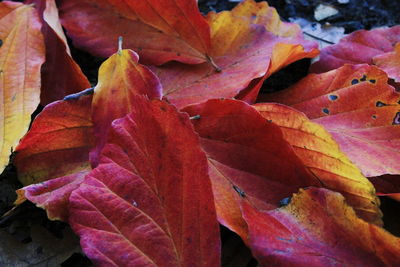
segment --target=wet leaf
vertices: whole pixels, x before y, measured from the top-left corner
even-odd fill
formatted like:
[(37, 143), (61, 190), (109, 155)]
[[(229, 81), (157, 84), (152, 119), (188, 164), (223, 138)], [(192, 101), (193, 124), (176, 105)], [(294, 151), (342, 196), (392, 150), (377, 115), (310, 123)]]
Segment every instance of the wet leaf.
[(265, 104), (257, 104), (254, 106), (266, 120), (271, 121), (280, 127), (282, 131), (284, 139), (292, 146), (296, 154), (311, 173), (321, 181), (323, 187), (339, 192), (345, 196), (347, 201), (355, 210), (358, 216), (369, 222), (382, 225), (382, 214), (379, 208), (379, 200), (375, 195), (375, 191), (373, 185), (364, 177), (360, 171), (347, 157), (340, 149), (339, 146), (328, 132), (320, 125), (311, 121), (302, 113), (296, 110), (286, 106), (278, 104), (267, 103)]
[(292, 106), (296, 109), (305, 113), (307, 117), (324, 126), (331, 134), (342, 150), (361, 170), (364, 175), (370, 177), (388, 174), (399, 174), (400, 144), (400, 95), (387, 82), (388, 78), (384, 72), (373, 66), (363, 65), (346, 65), (338, 69), (322, 74), (311, 74), (286, 90), (266, 97), (262, 100), (277, 102)]
[(177, 111), (175, 107), (158, 100), (150, 101), (143, 97), (139, 96), (134, 99), (132, 112), (123, 118), (113, 122), (108, 142), (103, 149), (99, 166), (89, 173), (80, 187), (70, 195), (70, 223), (75, 231), (80, 237), (83, 251), (96, 265), (103, 266), (117, 265), (122, 266), (142, 266), (146, 265), (169, 266), (218, 266), (220, 259), (219, 228), (216, 218), (211, 187), (207, 171), (207, 161), (204, 153), (200, 147), (198, 137), (194, 132), (187, 115)]
[(1, 171), (8, 164), (10, 155), (13, 149), (17, 145), (19, 140), (27, 131), (31, 120), (31, 115), (38, 106), (40, 99), (40, 69), (45, 56), (43, 37), (40, 31), (41, 27), (40, 19), (32, 6), (22, 4), (8, 1), (0, 2), (0, 39), (2, 42), (0, 49), (0, 92), (1, 90), (0, 107), (0, 140), (1, 144), (0, 165)]
[(63, 26), (67, 29), (67, 33), (73, 40), (75, 45), (89, 51), (97, 56), (106, 57), (110, 56), (115, 52), (117, 39), (121, 35), (124, 39), (124, 47), (134, 50), (139, 53), (142, 62), (158, 65), (173, 60), (191, 64), (195, 64), (207, 61), (210, 44), (210, 30), (208, 24), (199, 11), (196, 0), (178, 0), (174, 1), (162, 0), (135, 1), (87, 0), (66, 0), (60, 2), (60, 13)]
[(337, 265), (344, 266), (396, 266), (400, 259), (400, 239), (392, 235), (376, 225), (370, 224), (358, 218), (353, 210), (340, 194), (324, 189), (311, 188), (307, 190), (302, 190), (292, 198), (290, 204), (279, 209), (267, 212), (259, 211), (244, 202), (242, 206), (244, 217), (249, 227), (250, 244), (253, 254), (262, 266), (333, 266)]
[(291, 146), (285, 140), (279, 127), (266, 121), (254, 108), (241, 101), (233, 100), (210, 100), (203, 104), (190, 106), (184, 109), (191, 116), (199, 115), (198, 119), (191, 119), (196, 131), (200, 135), (202, 148), (206, 152), (209, 164), (209, 171), (213, 189), (218, 218), (220, 222), (246, 240), (247, 236), (247, 227), (242, 217), (240, 206), (241, 199), (247, 199), (260, 209), (269, 210), (278, 207), (281, 200), (295, 192), (302, 187), (321, 184), (310, 172), (304, 168), (303, 164), (295, 154)]

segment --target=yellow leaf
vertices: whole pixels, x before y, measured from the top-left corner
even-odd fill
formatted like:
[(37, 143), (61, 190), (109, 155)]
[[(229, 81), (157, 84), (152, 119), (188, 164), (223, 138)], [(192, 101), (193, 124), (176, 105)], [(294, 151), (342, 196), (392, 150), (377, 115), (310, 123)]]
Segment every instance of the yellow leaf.
[(338, 145), (327, 131), (320, 125), (311, 121), (302, 113), (292, 108), (279, 104), (269, 104), (256, 104), (255, 107), (261, 114), (265, 118), (280, 126), (284, 137), (287, 142), (291, 144), (297, 156), (302, 160), (304, 164), (322, 183), (324, 187), (341, 193), (345, 196), (347, 201), (355, 210), (358, 215), (365, 220), (380, 225), (382, 224), (381, 219), (382, 214), (379, 208), (379, 200), (375, 194), (375, 189), (368, 179), (363, 176), (361, 172), (347, 157), (340, 149)]
[(0, 53), (0, 138), (1, 145), (0, 164), (1, 171), (8, 163), (10, 154), (13, 149), (18, 143), (19, 139), (25, 134), (29, 126), (31, 119), (31, 115), (38, 105), (40, 100), (40, 70), (45, 58), (45, 51), (43, 37), (41, 31), (41, 24), (37, 14), (32, 6), (11, 2), (2, 2), (0, 5), (0, 38), (1, 42)]

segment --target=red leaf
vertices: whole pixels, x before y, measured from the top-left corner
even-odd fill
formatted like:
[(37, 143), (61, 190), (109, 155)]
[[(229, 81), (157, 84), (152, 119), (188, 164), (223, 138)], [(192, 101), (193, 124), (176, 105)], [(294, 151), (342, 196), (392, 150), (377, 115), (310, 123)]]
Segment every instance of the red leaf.
[[(164, 89), (164, 97), (179, 108), (192, 104), (199, 103), (214, 98), (232, 98), (248, 87), (253, 79), (269, 76), (273, 72), (292, 62), (305, 57), (314, 57), (319, 52), (315, 48), (318, 44), (303, 40), (298, 25), (287, 24), (280, 21), (275, 9), (268, 6), (265, 2), (259, 3), (249, 0), (240, 4), (230, 12), (210, 13), (208, 17), (212, 33), (210, 54), (221, 71), (216, 71), (214, 67), (207, 63), (190, 66), (178, 63), (170, 63), (161, 67), (152, 69), (160, 79)], [(260, 86), (247, 88), (246, 95), (252, 95), (244, 97), (249, 102), (254, 101)], [(251, 14), (256, 14), (255, 19)]]
[(145, 95), (151, 98), (160, 98), (162, 93), (162, 88), (157, 77), (146, 67), (138, 63), (138, 55), (131, 50), (122, 50), (113, 55), (102, 64), (99, 70), (99, 77), (97, 86), (95, 86), (92, 107), (92, 118), (94, 125), (94, 132), (96, 139), (96, 146), (91, 152), (91, 161), (93, 166), (97, 166), (98, 157), (101, 150), (106, 142), (109, 129), (113, 120), (119, 118), (123, 117), (133, 109), (132, 103), (137, 95)]
[(395, 45), (394, 50), (393, 52), (389, 52), (374, 57), (373, 60), (374, 64), (387, 73), (389, 77), (394, 79), (396, 82), (400, 82), (400, 39), (399, 42)]
[(69, 197), (72, 192), (79, 187), (79, 186), (83, 181), (85, 176), (90, 170), (89, 169), (69, 175), (52, 179), (44, 182), (27, 186), (21, 189), (17, 190), (18, 195), (22, 196), (42, 208), (46, 210), (48, 218), (52, 220), (56, 220), (67, 221), (69, 215), (68, 212)]
[(26, 0), (25, 3), (30, 4), (34, 4), (40, 15), (42, 23), (42, 28), (41, 30), (45, 38), (46, 54), (46, 60), (41, 69), (41, 104), (46, 105), (51, 102), (62, 99), (66, 95), (78, 92), (82, 90), (90, 87), (90, 83), (82, 72), (78, 64), (72, 59), (67, 42), (59, 21), (58, 11), (54, 0)]
[(124, 46), (138, 52), (142, 62), (149, 64), (162, 64), (168, 61), (175, 60), (186, 63), (193, 64), (205, 62), (210, 45), (210, 32), (208, 24), (199, 11), (196, 0), (178, 0), (172, 1), (162, 0), (133, 1), (89, 0), (69, 0), (60, 2), (60, 11), (63, 26), (67, 29), (67, 33), (73, 39), (75, 46), (83, 48), (98, 56), (107, 57), (115, 52), (117, 39), (121, 35), (124, 39)]
[(399, 102), (400, 96), (392, 87), (387, 84), (387, 77), (385, 73), (375, 67), (366, 65), (346, 65), (338, 69), (318, 75), (313, 74), (308, 76), (296, 84), (284, 91), (274, 94), (263, 99), (267, 101), (273, 101), (289, 105), (303, 112), (312, 120), (323, 125), (332, 135), (342, 150), (361, 170), (365, 176), (377, 176), (385, 174), (400, 174), (400, 161), (400, 107)]
[(149, 101), (142, 97), (134, 97), (132, 113), (121, 119), (114, 121), (110, 134), (108, 144), (104, 147), (100, 163), (85, 179), (81, 186), (70, 195), (70, 223), (81, 239), (81, 245), (85, 253), (98, 266), (143, 266), (147, 265), (168, 266), (219, 266), (220, 249), (218, 225), (216, 219), (210, 182), (208, 178), (206, 157), (200, 148), (198, 139), (186, 115), (180, 113), (172, 106), (160, 101)]
[(81, 96), (80, 98), (55, 102), (47, 106), (35, 119), (30, 130), (27, 134), (20, 142), (16, 149), (17, 154), (15, 158), (14, 163), (18, 170), (19, 180), (25, 185), (41, 182), (54, 178), (72, 174), (85, 169), (89, 166), (89, 151), (94, 144), (93, 140), (92, 125), (90, 114), (90, 104), (93, 96)]
[(244, 217), (249, 227), (250, 240), (249, 244), (254, 255), (262, 266), (397, 266), (400, 261), (400, 239), (392, 235), (376, 225), (367, 223), (356, 216), (352, 208), (348, 206), (341, 195), (325, 189), (312, 188), (307, 190), (302, 190), (292, 198), (290, 204), (282, 208), (267, 212), (258, 211), (244, 201), (242, 206)]
[(200, 116), (192, 120), (196, 131), (201, 136), (201, 144), (208, 157), (210, 176), (212, 183), (218, 218), (221, 223), (237, 233), (245, 240), (247, 236), (247, 228), (242, 216), (239, 203), (242, 198), (246, 198), (259, 208), (266, 210), (278, 207), (281, 200), (295, 192), (302, 187), (313, 185), (320, 185), (319, 181), (307, 171), (290, 146), (284, 139), (278, 126), (268, 122), (253, 108), (242, 101), (232, 100), (210, 100), (205, 103), (188, 107), (183, 110), (194, 116)]
[[(356, 31), (341, 39), (340, 43), (321, 49), (320, 60), (315, 63), (311, 66), (311, 72), (321, 73), (338, 68), (346, 64), (361, 64), (363, 63), (374, 64), (375, 58), (386, 53), (394, 50), (396, 43), (400, 42), (400, 26), (396, 26), (389, 28), (375, 29), (370, 31), (364, 30)], [(388, 73), (392, 79), (399, 76), (391, 76), (389, 71)]]

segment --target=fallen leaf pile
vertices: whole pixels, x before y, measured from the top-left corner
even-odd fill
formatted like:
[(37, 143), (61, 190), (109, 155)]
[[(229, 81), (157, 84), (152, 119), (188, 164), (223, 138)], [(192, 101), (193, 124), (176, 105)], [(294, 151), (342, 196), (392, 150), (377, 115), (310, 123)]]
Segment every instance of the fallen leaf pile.
[[(305, 40), (298, 25), (281, 21), (277, 12), (265, 2), (243, 1), (232, 10), (204, 15), (199, 12), (196, 0), (113, 1), (109, 0), (27, 0), (23, 3), (3, 1), (0, 5), (1, 144), (1, 164), (4, 169), (12, 152), (19, 179), (24, 186), (18, 192), (17, 205), (28, 200), (45, 209), (49, 219), (66, 221), (79, 237), (83, 252), (98, 266), (219, 266), (221, 262), (220, 224), (238, 234), (261, 266), (400, 266), (400, 239), (384, 229), (378, 194), (400, 199), (400, 96), (397, 90), (400, 79), (400, 27), (355, 32), (345, 37), (337, 44), (321, 49), (319, 60), (311, 66), (310, 74), (283, 91), (271, 93), (260, 92), (261, 85), (268, 86), (268, 77), (295, 61), (319, 56), (318, 43)], [(72, 58), (63, 28), (74, 45), (96, 56), (109, 58), (99, 68), (98, 83), (92, 87), (78, 65)], [(31, 115), (39, 104), (46, 106), (31, 123)]]

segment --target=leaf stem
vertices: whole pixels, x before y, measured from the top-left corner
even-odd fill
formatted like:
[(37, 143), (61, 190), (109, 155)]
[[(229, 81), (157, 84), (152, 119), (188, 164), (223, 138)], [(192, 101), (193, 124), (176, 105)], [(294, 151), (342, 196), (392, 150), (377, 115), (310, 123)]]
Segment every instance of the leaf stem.
[(219, 73), (223, 71), (222, 70), (213, 60), (210, 56), (206, 55), (207, 61), (214, 67), (215, 71)]
[(120, 36), (118, 38), (118, 54), (121, 55), (122, 49), (123, 38), (124, 37)]

